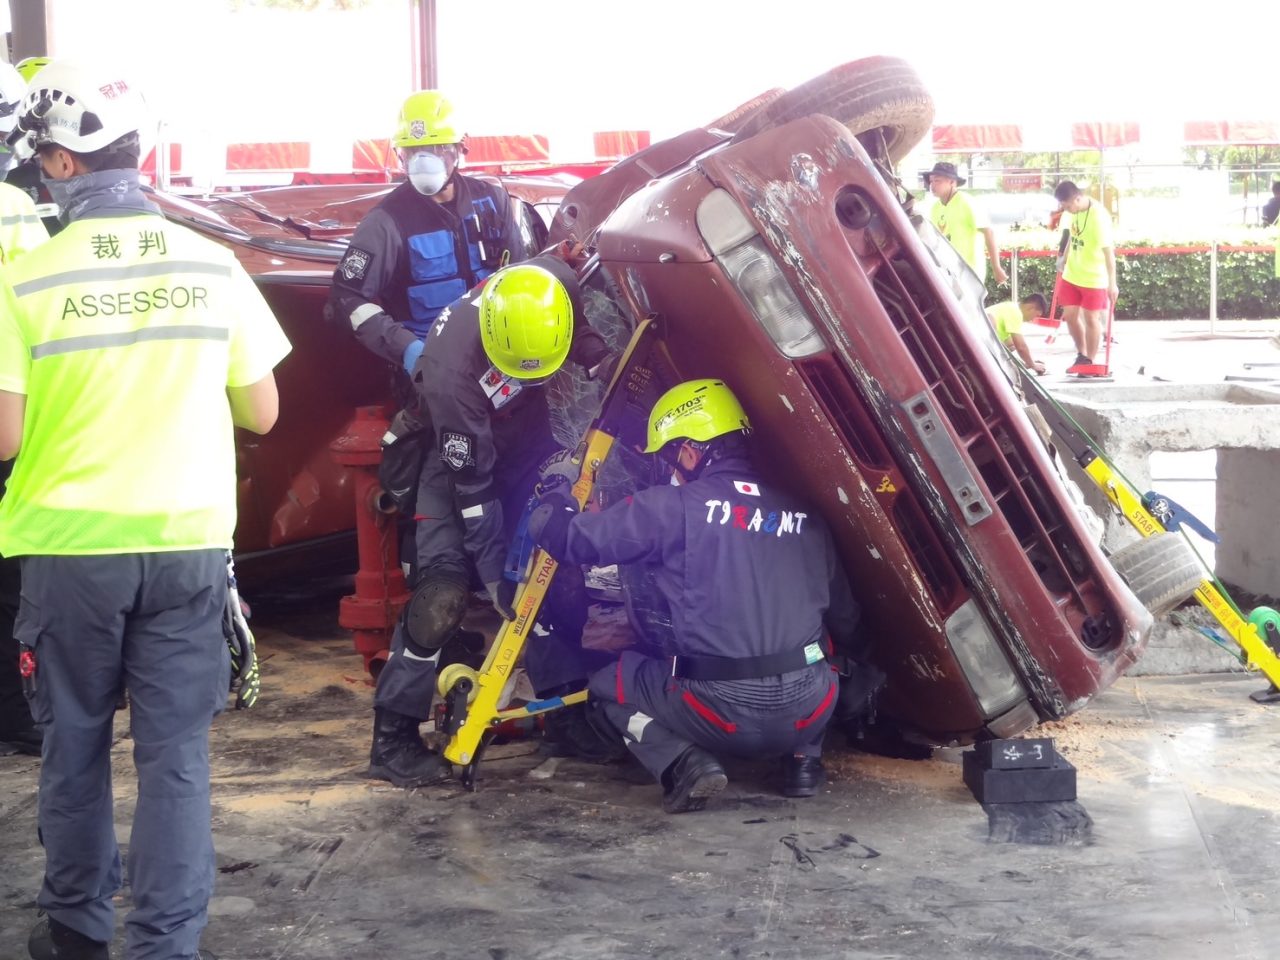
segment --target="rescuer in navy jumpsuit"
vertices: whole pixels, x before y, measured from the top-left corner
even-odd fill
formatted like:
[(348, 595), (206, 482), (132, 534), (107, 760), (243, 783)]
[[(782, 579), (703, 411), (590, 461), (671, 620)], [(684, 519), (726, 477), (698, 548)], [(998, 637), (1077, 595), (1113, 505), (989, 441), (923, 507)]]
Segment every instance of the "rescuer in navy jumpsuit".
[(653, 565), (659, 590), (669, 602), (678, 656), (660, 661), (628, 650), (616, 664), (594, 674), (588, 686), (595, 711), (664, 787), (664, 806), (670, 813), (698, 809), (727, 782), (715, 753), (745, 757), (784, 756), (784, 792), (790, 796), (811, 796), (823, 782), (820, 742), (837, 700), (838, 677), (826, 657), (829, 638), (856, 662), (862, 653), (854, 636), (859, 612), (824, 520), (801, 501), (761, 480), (748, 457), (747, 418), (736, 398), (721, 381), (699, 380), (678, 385), (658, 400), (650, 419), (648, 453), (660, 453), (674, 465), (678, 485), (654, 486), (602, 512), (578, 514), (569, 498), (552, 494), (537, 508), (529, 526), (540, 544), (561, 562)]

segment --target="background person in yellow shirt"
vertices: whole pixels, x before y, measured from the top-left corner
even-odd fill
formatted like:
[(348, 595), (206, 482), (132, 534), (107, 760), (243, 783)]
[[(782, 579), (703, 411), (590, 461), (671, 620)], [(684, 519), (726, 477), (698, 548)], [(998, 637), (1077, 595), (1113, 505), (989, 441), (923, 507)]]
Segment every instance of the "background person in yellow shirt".
[(993, 230), (980, 203), (958, 188), (967, 182), (959, 176), (956, 165), (946, 162), (937, 162), (932, 170), (921, 175), (936, 201), (930, 209), (931, 222), (962, 256), (980, 278), (985, 281), (986, 257), (990, 259), (993, 275), (999, 285), (1006, 283), (1008, 278), (999, 261), (999, 253)]
[(1040, 376), (1047, 370), (1043, 361), (1034, 360), (1028, 345), (1021, 333), (1024, 322), (1032, 322), (1037, 317), (1044, 316), (1049, 308), (1043, 295), (1035, 292), (1022, 298), (1020, 302), (1006, 301), (986, 309), (987, 315), (994, 327), (1001, 342), (1014, 350), (1026, 366)]
[(1108, 314), (1118, 297), (1112, 221), (1103, 204), (1084, 194), (1073, 181), (1061, 181), (1053, 193), (1069, 217), (1062, 220), (1069, 233), (1065, 264), (1056, 294), (1057, 302), (1064, 307), (1064, 316), (1078, 355), (1066, 373), (1082, 376), (1094, 375), (1083, 369), (1095, 364)]
[(37, 904), (43, 912), (27, 941), (33, 959), (108, 960), (122, 875), (111, 796), (111, 749), (116, 698), (123, 682), (130, 696), (129, 720), (138, 787), (127, 861), (132, 910), (126, 919), (125, 958), (210, 958), (199, 946), (214, 880), (208, 737), (211, 720), (227, 703), (231, 658), (221, 631), (237, 498), (233, 425), (265, 434), (279, 413), (273, 370), (290, 346), (262, 296), (229, 249), (163, 218), (141, 189), (137, 167), (145, 109), (125, 77), (61, 62), (42, 69), (19, 109), (15, 153), (35, 158), (67, 224), (58, 235), (5, 267), (0, 290), (0, 458), (18, 457), (0, 511), (0, 554), (22, 557), (22, 596), (16, 628), (33, 716), (44, 732), (37, 819), (47, 862)]

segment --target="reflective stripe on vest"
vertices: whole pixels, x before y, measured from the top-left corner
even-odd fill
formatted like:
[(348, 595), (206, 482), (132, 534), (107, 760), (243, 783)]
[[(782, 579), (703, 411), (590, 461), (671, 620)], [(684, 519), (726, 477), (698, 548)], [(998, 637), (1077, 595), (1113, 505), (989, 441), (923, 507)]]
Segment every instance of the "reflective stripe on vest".
[(174, 274), (197, 274), (232, 277), (232, 269), (227, 265), (198, 261), (157, 261), (152, 263), (96, 267), (51, 274), (16, 284), (13, 289), (16, 296), (21, 297), (45, 290), (72, 284)]
[(141, 215), (78, 220), (9, 268), (15, 323), (29, 354), (25, 371), (28, 412), (22, 452), (0, 507), (0, 544), (6, 554), (92, 555), (230, 546), (235, 523), (235, 450), (226, 386), (249, 374), (245, 352), (257, 348), (253, 336), (239, 337), (236, 328), (273, 322), (266, 304), (225, 248), (156, 216)]
[(229, 341), (229, 330), (224, 328), (190, 325), (176, 325), (167, 327), (144, 328), (138, 330), (118, 333), (86, 335), (66, 338), (32, 346), (31, 351), (32, 360), (60, 354), (130, 345), (146, 341), (173, 340), (198, 340)]

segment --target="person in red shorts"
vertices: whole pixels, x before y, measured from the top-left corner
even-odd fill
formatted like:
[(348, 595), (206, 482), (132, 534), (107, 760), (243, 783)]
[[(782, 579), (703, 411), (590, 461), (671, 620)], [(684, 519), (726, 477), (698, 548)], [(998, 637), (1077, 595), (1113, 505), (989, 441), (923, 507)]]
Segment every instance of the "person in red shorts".
[(1086, 369), (1094, 365), (1102, 339), (1104, 325), (1110, 309), (1118, 298), (1112, 220), (1101, 203), (1084, 194), (1073, 181), (1061, 181), (1053, 193), (1069, 218), (1064, 216), (1063, 223), (1069, 234), (1064, 267), (1058, 282), (1057, 300), (1064, 308), (1064, 317), (1077, 351), (1077, 357), (1066, 372), (1083, 376), (1095, 375)]

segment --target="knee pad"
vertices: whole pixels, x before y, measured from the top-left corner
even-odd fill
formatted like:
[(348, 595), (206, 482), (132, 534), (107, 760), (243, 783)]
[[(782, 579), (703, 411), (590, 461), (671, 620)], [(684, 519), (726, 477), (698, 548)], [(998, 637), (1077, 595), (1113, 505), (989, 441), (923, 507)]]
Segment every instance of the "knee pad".
[(407, 644), (417, 655), (425, 657), (435, 654), (453, 634), (459, 625), (466, 610), (468, 595), (465, 586), (453, 580), (429, 577), (416, 586), (401, 616)]

